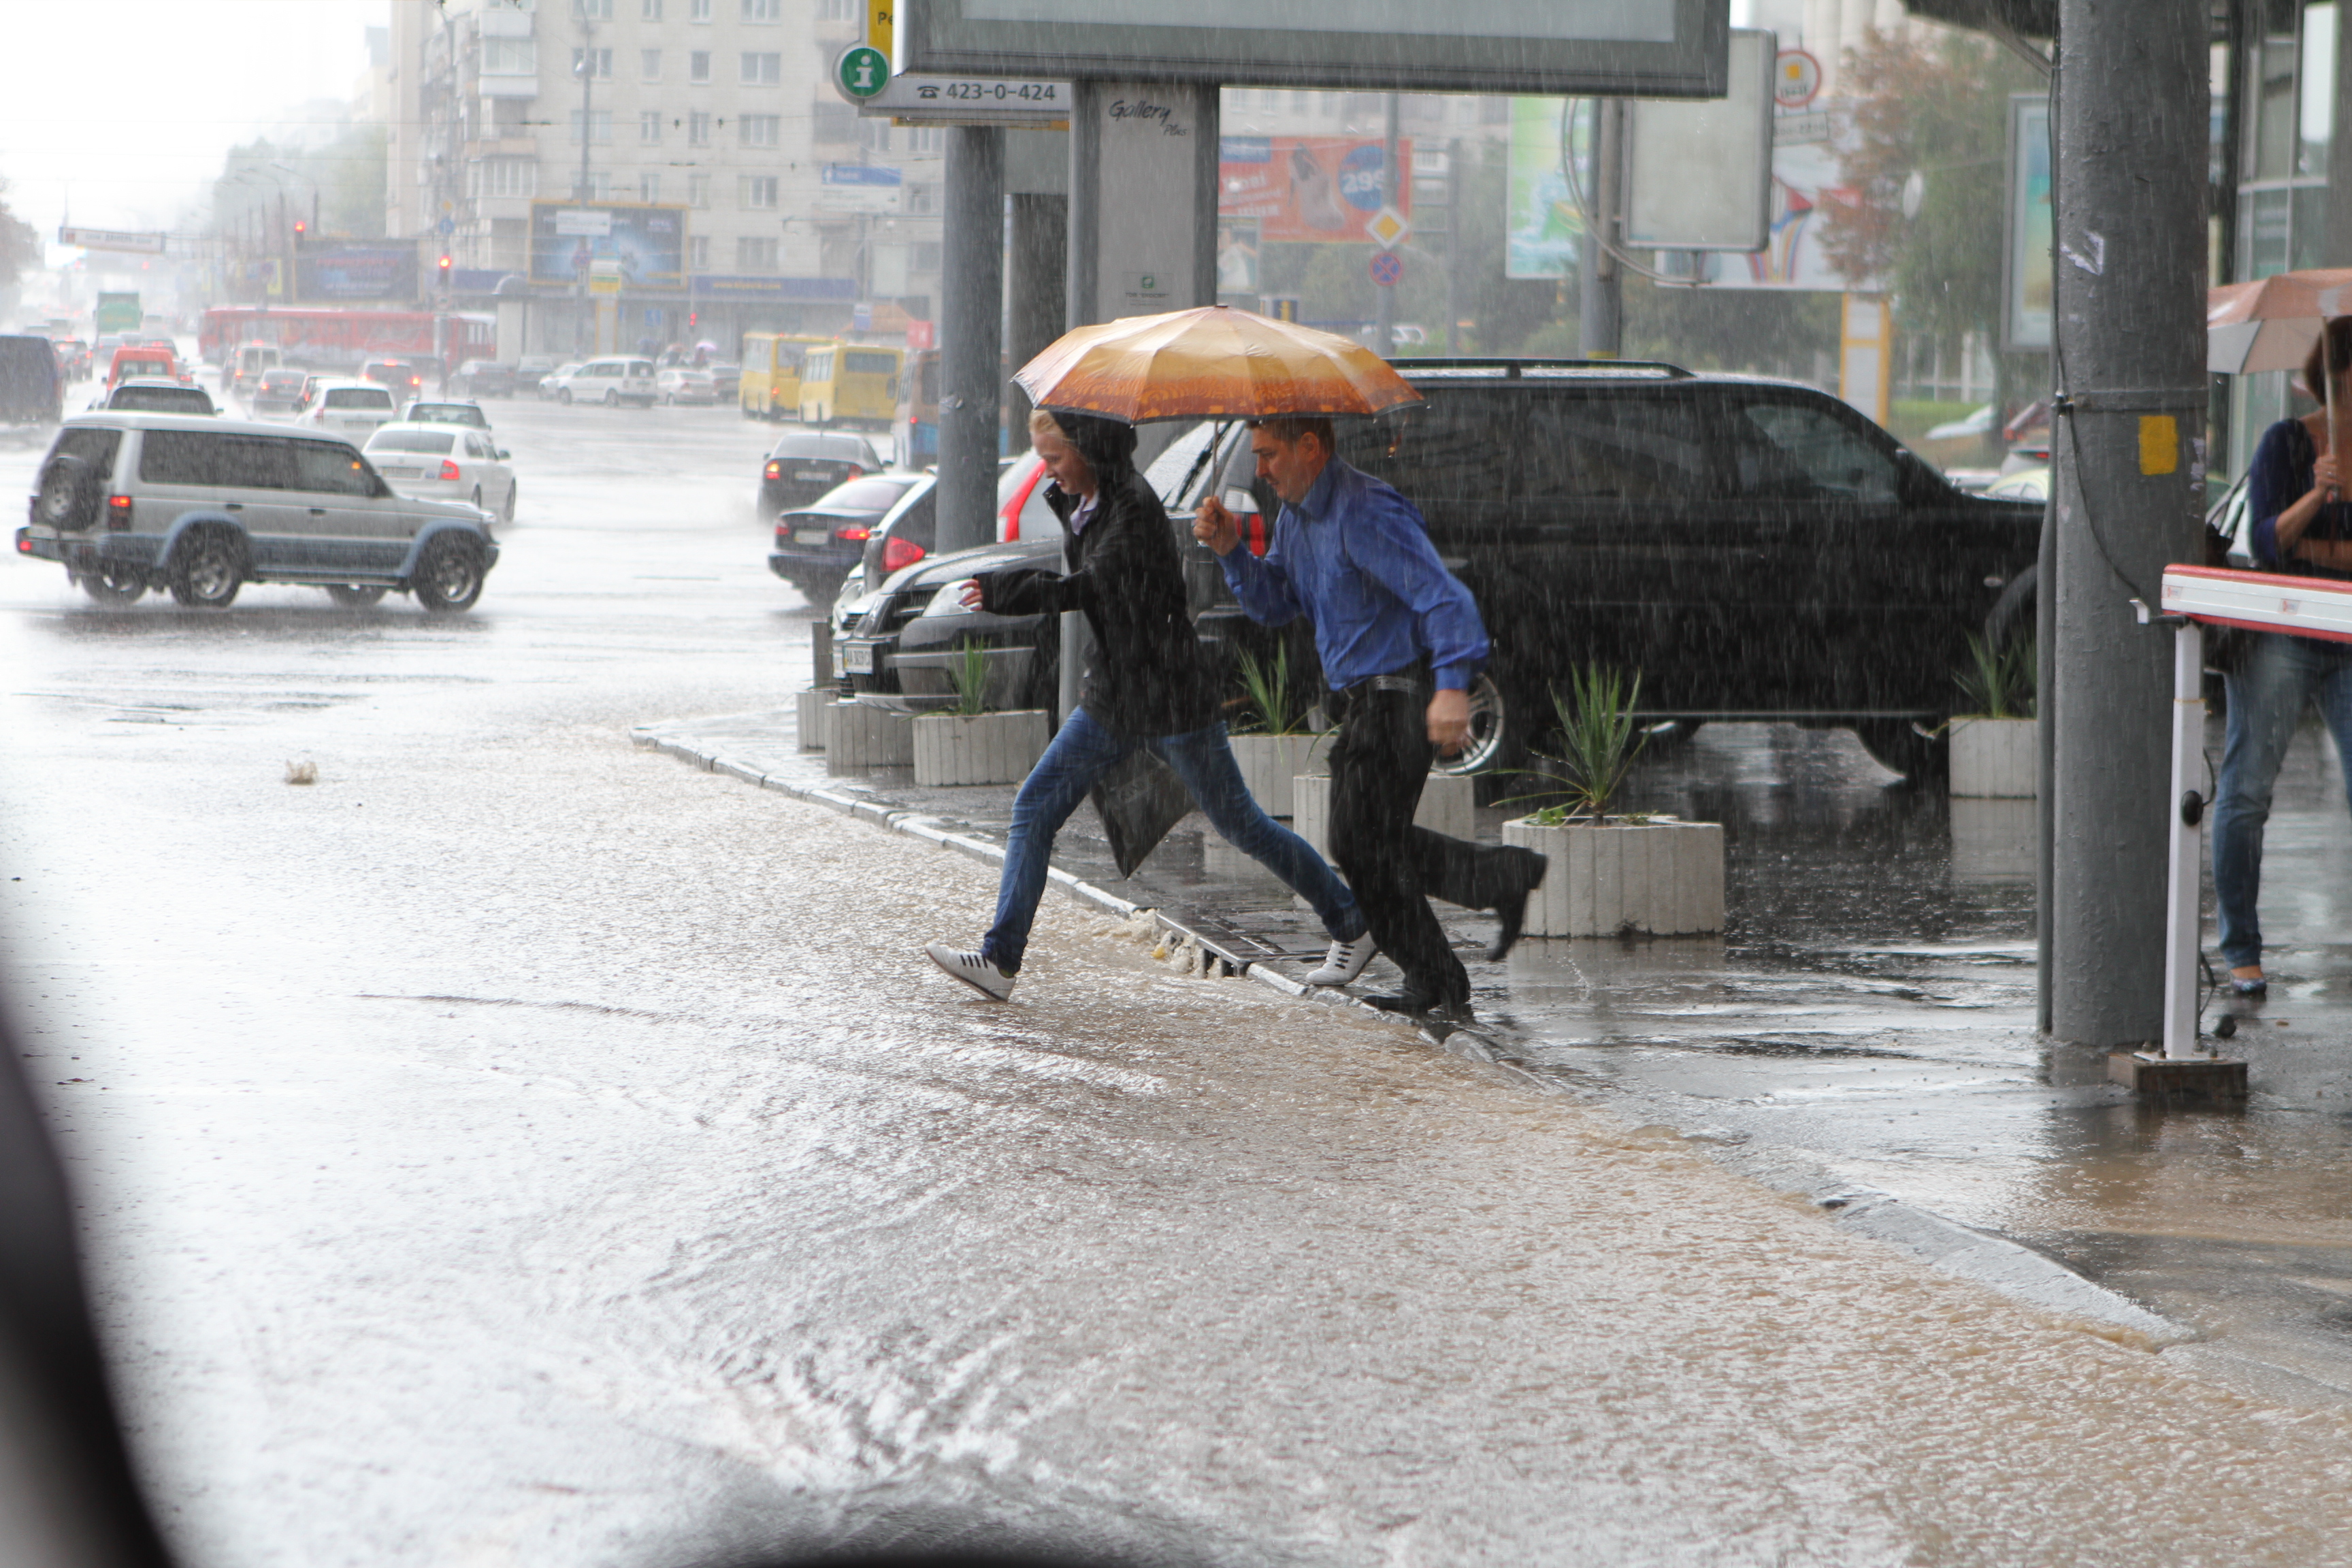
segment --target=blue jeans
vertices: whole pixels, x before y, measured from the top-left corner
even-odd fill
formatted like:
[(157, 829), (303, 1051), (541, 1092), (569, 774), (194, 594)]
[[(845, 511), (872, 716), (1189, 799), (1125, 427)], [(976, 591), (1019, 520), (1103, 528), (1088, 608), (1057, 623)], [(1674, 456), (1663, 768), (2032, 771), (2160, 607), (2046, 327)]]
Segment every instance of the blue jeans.
[(1090, 718), (1083, 707), (1074, 710), (1023, 784), (1014, 805), (995, 919), (982, 943), (982, 956), (1004, 971), (1018, 972), (1045, 882), (1055, 835), (1099, 779), (1142, 744), (1174, 768), (1214, 828), (1235, 847), (1261, 863), (1310, 904), (1335, 941), (1352, 942), (1367, 931), (1366, 921), (1350, 890), (1306, 841), (1268, 816), (1249, 794), (1231, 752), (1223, 721), (1186, 733), (1141, 741), (1122, 737)]
[(2212, 816), (2212, 860), (2222, 955), (2231, 968), (2258, 965), (2263, 945), (2257, 911), (2264, 829), (2277, 774), (2306, 703), (2315, 699), (2323, 720), (2334, 735), (2348, 782), (2352, 782), (2352, 646), (2275, 633), (2258, 633), (2241, 670), (2224, 676), (2228, 704), (2225, 747)]

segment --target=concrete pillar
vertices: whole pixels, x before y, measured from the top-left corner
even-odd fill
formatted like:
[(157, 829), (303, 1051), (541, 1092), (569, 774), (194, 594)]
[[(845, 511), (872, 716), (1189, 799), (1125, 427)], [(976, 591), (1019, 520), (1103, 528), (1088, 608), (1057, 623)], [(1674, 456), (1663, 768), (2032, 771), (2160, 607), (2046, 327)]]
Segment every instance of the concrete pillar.
[(2169, 631), (2137, 622), (2132, 598), (2154, 605), (2165, 564), (2195, 559), (2202, 499), (2201, 445), (2205, 407), (2205, 199), (2209, 91), (2205, 0), (2061, 0), (2060, 73), (2054, 98), (2056, 237), (2055, 364), (2066, 407), (2053, 430), (2054, 583), (2053, 691), (2055, 700), (2049, 977), (2053, 1035), (2081, 1044), (2111, 1047), (2158, 1039), (2162, 1019), (2171, 670)]
[(941, 553), (992, 542), (1002, 371), (1003, 130), (993, 126), (957, 126), (947, 129), (943, 227), (937, 547)]
[(1618, 259), (1602, 248), (1598, 237), (1614, 238), (1621, 183), (1622, 103), (1617, 100), (1593, 100), (1592, 157), (1587, 194), (1592, 206), (1591, 219), (1600, 234), (1586, 234), (1580, 242), (1580, 342), (1585, 358), (1618, 358), (1622, 345), (1622, 278)]
[[(1066, 257), (1069, 200), (1066, 195), (1016, 194), (1011, 196), (1011, 237), (1008, 281), (1009, 300), (1007, 363), (1015, 372), (1062, 334), (1066, 306)], [(1009, 393), (1013, 444), (1016, 450), (1025, 445), (1025, 424), (1030, 406), (1025, 396), (1013, 387)]]

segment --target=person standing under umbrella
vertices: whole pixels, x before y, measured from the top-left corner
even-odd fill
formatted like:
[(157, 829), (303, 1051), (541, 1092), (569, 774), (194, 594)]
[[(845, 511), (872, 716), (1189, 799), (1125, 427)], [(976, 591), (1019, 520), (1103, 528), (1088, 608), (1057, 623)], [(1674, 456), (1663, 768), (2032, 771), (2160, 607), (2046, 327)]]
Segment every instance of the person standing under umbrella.
[(1067, 716), (1016, 795), (994, 921), (977, 951), (930, 942), (925, 952), (941, 969), (993, 999), (1006, 999), (1020, 970), (1057, 830), (1097, 782), (1142, 746), (1173, 767), (1215, 829), (1308, 901), (1332, 940), (1326, 962), (1305, 978), (1318, 986), (1343, 984), (1357, 978), (1375, 951), (1365, 917), (1347, 887), (1305, 840), (1270, 819), (1246, 790), (1219, 716), (1219, 689), (1188, 615), (1181, 564), (1171, 522), (1159, 499), (1132, 463), (1137, 433), (1124, 421), (1040, 408), (1029, 416), (1033, 445), (1055, 479), (1045, 498), (1070, 537), (1071, 573), (1017, 567), (978, 575), (963, 591), (964, 605), (1004, 616), (1083, 611), (1097, 643), (1079, 706)]
[(1336, 458), (1328, 417), (1273, 417), (1251, 423), (1258, 472), (1284, 500), (1273, 543), (1263, 559), (1239, 548), (1235, 518), (1213, 497), (1195, 515), (1194, 536), (1218, 554), (1225, 576), (1245, 613), (1268, 626), (1308, 616), (1341, 730), (1330, 753), (1332, 854), (1362, 903), (1376, 943), (1405, 973), (1404, 991), (1378, 1004), (1394, 1010), (1467, 1018), (1469, 980), (1428, 902), (1428, 895), (1496, 913), (1501, 928), (1488, 956), (1499, 962), (1519, 936), (1527, 898), (1546, 874), (1546, 858), (1524, 847), (1470, 845), (1414, 826), (1412, 819), (1434, 752), (1455, 753), (1469, 741), (1467, 686), (1488, 657), (1489, 646), (1471, 593), (1439, 561), (1418, 510), (1397, 489)]
[[(2267, 991), (2257, 910), (2264, 831), (2277, 774), (2303, 711), (2314, 700), (2334, 736), (2347, 781), (2352, 779), (2352, 645), (2277, 632), (2254, 632), (2239, 668), (2224, 675), (2227, 701), (2225, 747), (2213, 808), (2212, 858), (2221, 949), (2235, 994), (2252, 997)], [(2352, 579), (2352, 506), (2342, 498), (2343, 464), (2330, 439), (2326, 414), (2328, 367), (2335, 367), (2335, 404), (2352, 398), (2352, 317), (2328, 321), (2303, 366), (2304, 385), (2323, 400), (2322, 410), (2273, 424), (2262, 437), (2247, 474), (2251, 551), (2260, 571)]]

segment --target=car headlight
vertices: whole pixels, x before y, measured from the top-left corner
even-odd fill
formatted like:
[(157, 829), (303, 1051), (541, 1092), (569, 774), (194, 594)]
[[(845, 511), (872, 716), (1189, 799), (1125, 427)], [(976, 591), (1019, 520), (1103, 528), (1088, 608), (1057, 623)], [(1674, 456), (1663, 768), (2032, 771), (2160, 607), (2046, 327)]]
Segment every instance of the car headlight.
[(925, 618), (955, 616), (968, 616), (978, 613), (966, 607), (961, 602), (961, 596), (971, 579), (960, 579), (943, 585), (933, 594), (918, 618)]

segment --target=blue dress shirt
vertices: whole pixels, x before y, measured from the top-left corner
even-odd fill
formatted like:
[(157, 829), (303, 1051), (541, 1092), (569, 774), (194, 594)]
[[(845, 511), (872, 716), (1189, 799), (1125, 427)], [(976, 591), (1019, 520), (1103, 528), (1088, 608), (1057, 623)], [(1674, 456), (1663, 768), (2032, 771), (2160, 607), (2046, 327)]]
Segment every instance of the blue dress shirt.
[(1432, 666), (1437, 689), (1465, 690), (1490, 650), (1473, 596), (1439, 561), (1419, 510), (1395, 489), (1334, 457), (1300, 502), (1284, 504), (1268, 552), (1262, 558), (1239, 546), (1219, 559), (1223, 574), (1244, 610), (1255, 621), (1278, 626), (1304, 614), (1311, 619), (1326, 680), (1333, 689), (1346, 689), (1375, 676), (1402, 672), (1424, 657)]

